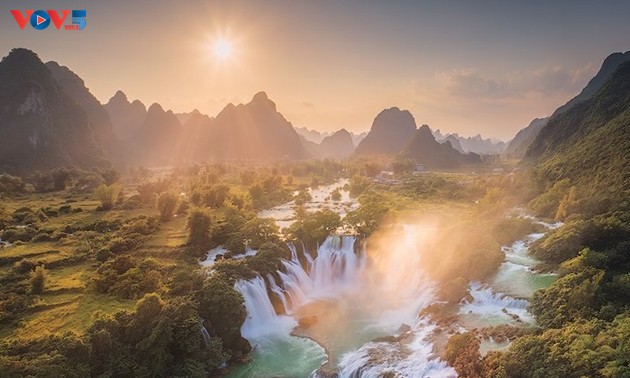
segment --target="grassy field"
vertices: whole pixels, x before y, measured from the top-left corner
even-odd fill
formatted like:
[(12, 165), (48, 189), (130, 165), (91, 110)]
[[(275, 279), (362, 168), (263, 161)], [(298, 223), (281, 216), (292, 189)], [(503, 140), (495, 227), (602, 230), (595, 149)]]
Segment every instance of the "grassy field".
[[(36, 265), (44, 265), (48, 272), (46, 286), (43, 293), (36, 296), (30, 305), (19, 317), (18, 321), (0, 324), (0, 339), (33, 338), (55, 333), (74, 332), (82, 335), (90, 325), (98, 312), (112, 314), (121, 310), (132, 310), (137, 300), (119, 298), (111, 295), (98, 293), (92, 287), (91, 282), (100, 264), (91, 257), (82, 256), (86, 243), (90, 243), (90, 239), (73, 233), (57, 241), (31, 242), (17, 242), (8, 247), (0, 248), (0, 281), (3, 286), (7, 283), (27, 283), (29, 276), (25, 274), (16, 278), (14, 266), (24, 259), (31, 261)], [(102, 220), (124, 222), (142, 215), (149, 216), (156, 216), (158, 211), (151, 207), (126, 210), (96, 211), (99, 202), (90, 195), (74, 194), (64, 191), (52, 194), (30, 194), (17, 198), (4, 200), (3, 204), (10, 213), (18, 209), (26, 207), (34, 210), (69, 205), (80, 211), (47, 218), (37, 224), (40, 229), (60, 230), (69, 225), (86, 225)], [(157, 231), (143, 238), (142, 247), (132, 252), (137, 258), (154, 257), (167, 267), (182, 263), (177, 257), (178, 248), (185, 244), (187, 236), (185, 217), (177, 217), (170, 222), (161, 225)]]

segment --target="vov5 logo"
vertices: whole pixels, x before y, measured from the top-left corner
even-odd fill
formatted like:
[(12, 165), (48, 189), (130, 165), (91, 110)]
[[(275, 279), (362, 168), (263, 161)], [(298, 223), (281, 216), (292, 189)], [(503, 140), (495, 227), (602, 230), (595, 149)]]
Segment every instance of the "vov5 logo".
[[(37, 30), (45, 30), (50, 24), (52, 22), (58, 31), (63, 26), (65, 30), (83, 30), (86, 25), (85, 16), (86, 18), (86, 10), (62, 10), (58, 11), (54, 10), (27, 10), (23, 11), (17, 10), (11, 10), (12, 15), (21, 29), (24, 29), (28, 21), (32, 27)], [(72, 12), (71, 24), (63, 25), (70, 12)]]

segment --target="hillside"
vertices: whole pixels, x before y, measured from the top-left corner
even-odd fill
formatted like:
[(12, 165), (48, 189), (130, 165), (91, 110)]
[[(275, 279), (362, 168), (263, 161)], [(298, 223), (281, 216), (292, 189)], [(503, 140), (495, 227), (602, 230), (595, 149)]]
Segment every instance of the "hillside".
[(86, 113), (89, 119), (91, 128), (101, 145), (109, 151), (115, 149), (116, 145), (116, 138), (112, 129), (112, 123), (106, 110), (96, 97), (89, 91), (84, 82), (78, 75), (65, 66), (61, 66), (57, 62), (51, 61), (46, 63), (46, 67), (50, 70), (54, 79), (63, 89)]
[(87, 113), (63, 88), (55, 79), (51, 72), (35, 53), (27, 49), (15, 48), (0, 63), (0, 103), (4, 106), (0, 107), (0, 140), (6, 141), (0, 151), (0, 171), (21, 172), (67, 165), (88, 168), (106, 163), (104, 155), (96, 133), (94, 133)]
[(354, 149), (352, 134), (342, 128), (331, 135), (324, 137), (320, 143), (315, 143), (299, 133), (299, 138), (301, 143), (310, 156), (323, 159), (327, 158), (342, 159), (349, 157)]
[(630, 63), (624, 63), (591, 99), (578, 104), (565, 112), (553, 116), (532, 143), (527, 151), (524, 162), (531, 167), (536, 177), (544, 183), (550, 184), (565, 179), (578, 186), (582, 192), (612, 201), (627, 209), (630, 196), (630, 154), (630, 133)]
[(502, 155), (508, 158), (516, 159), (520, 159), (524, 156), (527, 149), (532, 142), (536, 137), (541, 129), (546, 125), (550, 118), (535, 118), (528, 126), (520, 130), (507, 146)]
[[(552, 117), (562, 114), (576, 105), (589, 100), (597, 93), (616, 70), (624, 63), (630, 61), (630, 51), (625, 53), (617, 52), (610, 55), (605, 59), (596, 75), (592, 78), (581, 92), (566, 103), (558, 108), (552, 115)], [(522, 158), (530, 145), (536, 137), (538, 133), (546, 124), (550, 117), (545, 118), (536, 118), (525, 128), (520, 130), (512, 141), (508, 145), (503, 155), (509, 158)]]
[(582, 91), (576, 96), (555, 111), (552, 116), (560, 114), (566, 111), (575, 105), (588, 100), (594, 96), (602, 87), (615, 71), (624, 63), (630, 61), (630, 50), (624, 53), (618, 52), (612, 54), (605, 58), (597, 74), (593, 77)]

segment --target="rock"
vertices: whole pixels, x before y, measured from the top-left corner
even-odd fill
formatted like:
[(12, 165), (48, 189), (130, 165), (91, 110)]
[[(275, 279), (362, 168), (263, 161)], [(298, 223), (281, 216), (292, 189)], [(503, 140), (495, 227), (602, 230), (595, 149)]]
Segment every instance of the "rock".
[(399, 341), (400, 339), (400, 337), (394, 336), (381, 336), (383, 337), (378, 337), (372, 340), (372, 342), (382, 342), (395, 343)]
[(408, 332), (411, 331), (411, 326), (407, 325), (408, 324), (402, 323), (397, 332), (399, 334), (403, 334)]
[(304, 328), (308, 328), (314, 325), (318, 322), (318, 317), (314, 315), (310, 316), (306, 316), (299, 319), (298, 322), (299, 326)]
[(316, 371), (315, 377), (320, 378), (338, 378), (339, 376), (337, 369), (329, 364), (331, 363), (327, 363), (322, 366)]

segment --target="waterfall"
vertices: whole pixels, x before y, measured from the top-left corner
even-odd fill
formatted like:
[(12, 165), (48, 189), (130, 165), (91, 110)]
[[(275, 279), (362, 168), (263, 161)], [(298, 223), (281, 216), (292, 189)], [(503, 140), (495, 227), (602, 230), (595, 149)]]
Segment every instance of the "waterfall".
[[(355, 338), (355, 352), (343, 362), (347, 367), (340, 366), (347, 373), (363, 362), (369, 346), (374, 344), (384, 348), (389, 346), (368, 342), (377, 336), (392, 334), (403, 324), (417, 324), (419, 311), (434, 300), (434, 286), (421, 269), (422, 263), (418, 240), (407, 235), (423, 235), (415, 228), (401, 235), (384, 250), (367, 253), (365, 246), (359, 251), (355, 251), (356, 238), (352, 236), (330, 236), (318, 248), (316, 258), (305, 251), (302, 256), (294, 246), (290, 245), (291, 257), (282, 261), (282, 269), (273, 274), (246, 281), (238, 281), (234, 286), (244, 297), (248, 316), (242, 328), (242, 335), (257, 345), (269, 345), (268, 340), (281, 334), (288, 335), (297, 322), (293, 315), (306, 304), (314, 302), (334, 303), (335, 319), (344, 331), (349, 333), (346, 337)], [(447, 377), (453, 376), (452, 371), (442, 362), (435, 359), (431, 353), (432, 344), (425, 339), (430, 329), (423, 323), (416, 332), (417, 336), (399, 355), (409, 355), (397, 362), (390, 361), (393, 371), (416, 373), (421, 372)], [(277, 315), (269, 295), (278, 296), (286, 315)], [(330, 337), (340, 337), (338, 331), (331, 331)], [(324, 327), (335, 327), (322, 322)], [(352, 314), (350, 318), (343, 318), (347, 314)]]
[[(291, 259), (282, 261), (284, 271), (277, 271), (281, 283), (276, 282), (273, 276), (268, 276), (269, 289), (279, 297), (287, 314), (291, 314), (293, 310), (313, 299), (338, 296), (342, 292), (347, 292), (357, 288), (358, 278), (366, 268), (366, 257), (364, 253), (357, 255), (354, 251), (355, 238), (351, 236), (340, 237), (331, 235), (319, 248), (317, 258), (313, 258), (310, 254), (304, 253), (306, 263), (304, 267), (295, 247), (290, 244)], [(236, 287), (246, 298), (246, 306), (248, 301), (254, 306), (267, 306), (266, 301), (259, 298), (247, 298), (253, 295), (268, 297), (263, 279), (259, 277), (250, 281), (240, 281)], [(252, 317), (264, 322), (269, 318), (269, 309), (256, 309), (250, 313)], [(268, 301), (271, 310), (273, 310), (270, 300)]]
[(474, 298), (472, 302), (473, 304), (481, 306), (490, 306), (508, 309), (518, 310), (522, 310), (526, 308), (528, 304), (527, 300), (513, 298), (507, 295), (494, 293), (492, 289), (488, 286), (485, 286), (478, 282), (473, 282), (470, 286), (470, 295)]
[(293, 328), (296, 323), (291, 317), (277, 315), (268, 295), (265, 280), (261, 277), (257, 277), (246, 281), (242, 280), (235, 282), (235, 288), (242, 293), (248, 315), (241, 329), (243, 336), (249, 339), (256, 339), (268, 335), (280, 332), (284, 330)]
[(202, 323), (201, 327), (200, 332), (202, 336), (204, 343), (205, 346), (208, 347), (210, 343), (211, 339), (211, 337), (208, 331), (204, 325)]
[(493, 317), (504, 318), (508, 320), (515, 316), (521, 320), (530, 323), (535, 322), (527, 310), (528, 301), (523, 299), (517, 299), (504, 294), (494, 292), (491, 287), (482, 284), (478, 282), (471, 282), (470, 287), (470, 294), (473, 300), (469, 302), (465, 302), (460, 306), (459, 314), (474, 314), (480, 317)]

